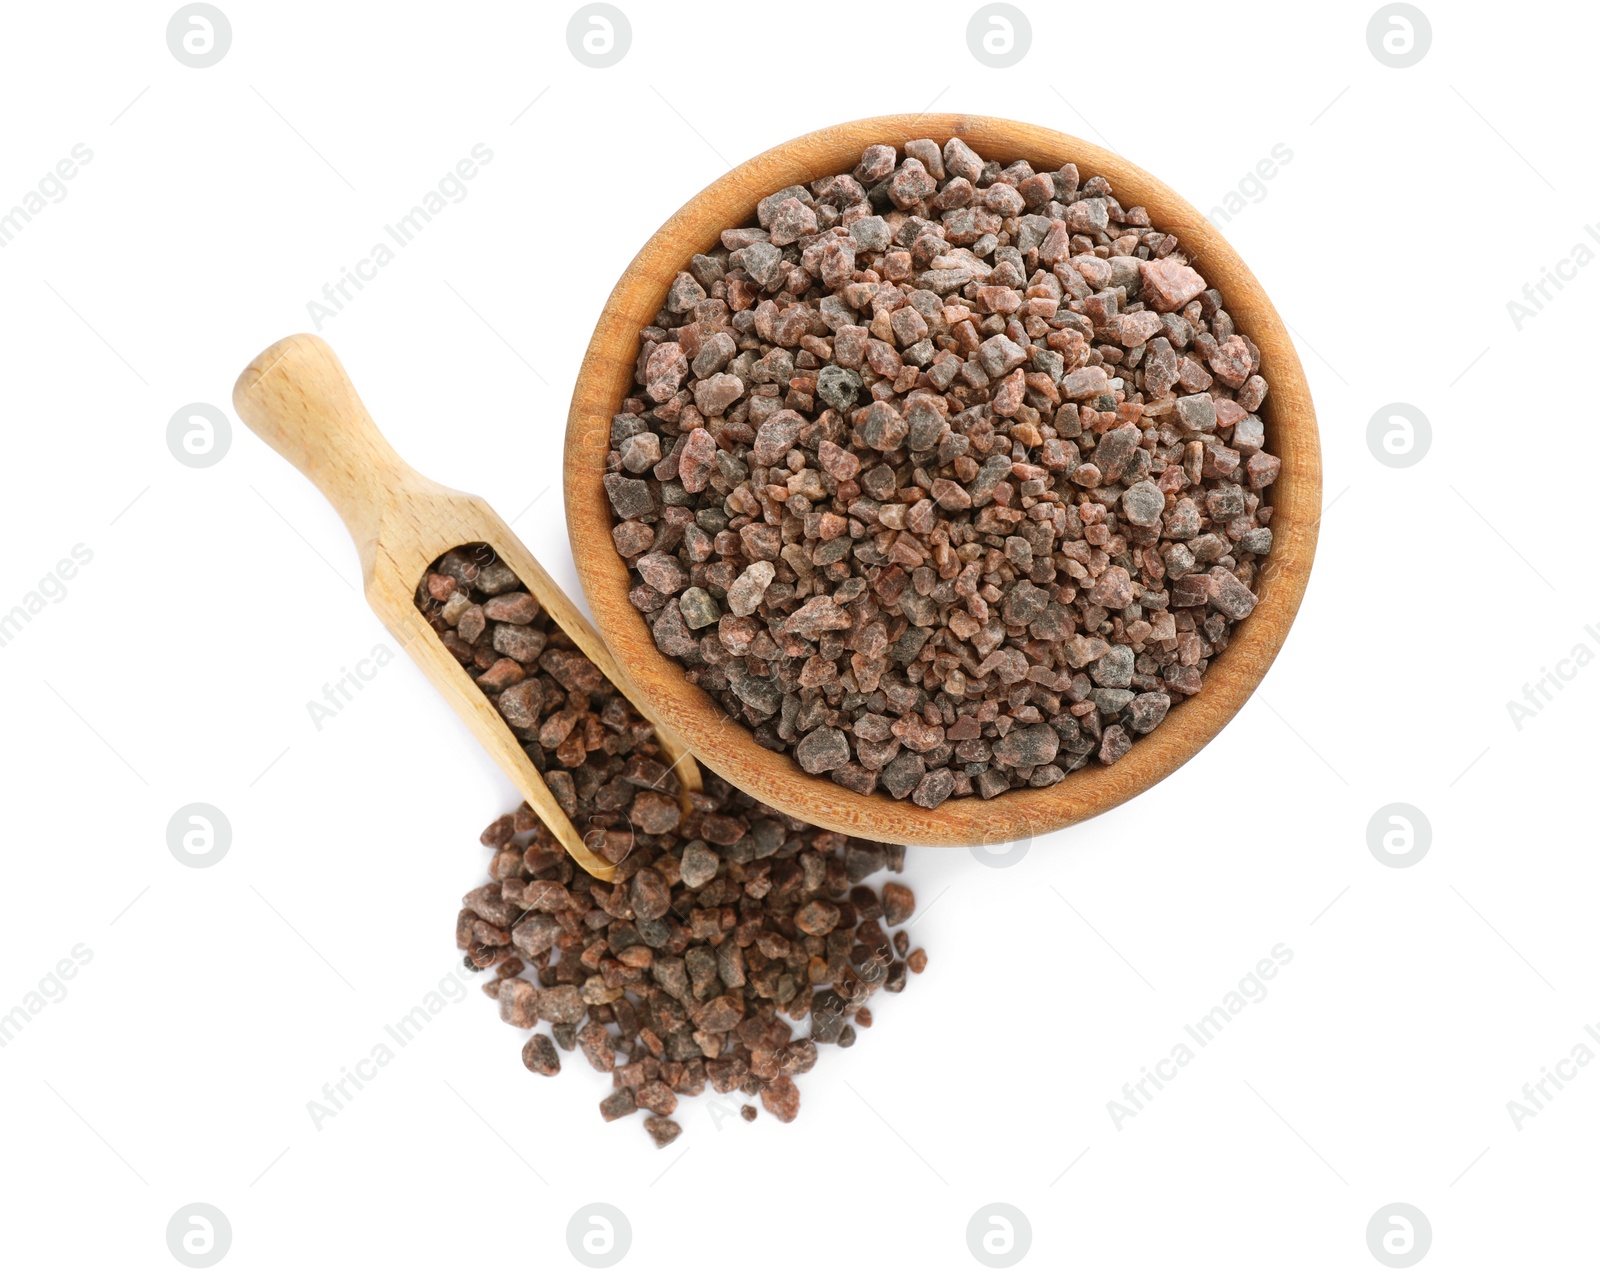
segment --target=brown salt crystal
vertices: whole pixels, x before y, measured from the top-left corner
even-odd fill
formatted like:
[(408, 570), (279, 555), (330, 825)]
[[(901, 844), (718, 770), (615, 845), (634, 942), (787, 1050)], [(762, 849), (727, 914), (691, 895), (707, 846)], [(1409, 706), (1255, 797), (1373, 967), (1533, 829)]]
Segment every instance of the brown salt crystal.
[(612, 1092), (600, 1102), (599, 1107), (602, 1117), (608, 1122), (633, 1114), (638, 1108), (634, 1091), (629, 1088), (623, 1087)]
[(1281, 467), (1281, 461), (1278, 457), (1270, 455), (1262, 450), (1250, 456), (1245, 466), (1251, 488), (1257, 490), (1263, 489), (1277, 480)]
[(665, 834), (678, 826), (681, 815), (677, 802), (667, 795), (652, 791), (642, 791), (635, 796), (629, 808), (629, 817), (635, 827), (646, 834), (653, 835)]
[(1205, 280), (1193, 269), (1171, 257), (1159, 260), (1142, 262), (1140, 297), (1159, 313), (1179, 310), (1206, 289)]
[(477, 684), (488, 694), (495, 695), (525, 679), (526, 673), (524, 666), (512, 659), (503, 657), (496, 660), (487, 670), (477, 677)]
[(664, 1117), (673, 1113), (677, 1105), (677, 1097), (668, 1085), (658, 1080), (640, 1085), (635, 1091), (635, 1100), (638, 1106), (660, 1117)]
[(679, 457), (679, 479), (685, 490), (694, 494), (704, 490), (709, 479), (717, 449), (716, 441), (705, 428), (695, 427), (688, 435), (682, 452)]
[(1209, 598), (1213, 606), (1230, 619), (1237, 621), (1247, 617), (1257, 605), (1257, 597), (1236, 576), (1221, 566), (1215, 566), (1209, 573)]
[(538, 1019), (535, 997), (535, 986), (519, 978), (501, 981), (498, 996), (502, 1020), (514, 1026), (525, 1028), (535, 1025)]
[(502, 623), (495, 626), (492, 638), (492, 649), (497, 653), (516, 660), (523, 664), (532, 664), (539, 658), (548, 641), (545, 633), (529, 626)]
[(644, 1119), (644, 1126), (657, 1148), (664, 1148), (676, 1140), (682, 1131), (682, 1126), (671, 1118), (652, 1116)]
[(780, 1076), (765, 1083), (760, 1090), (761, 1102), (765, 1109), (782, 1123), (791, 1122), (798, 1115), (800, 1102), (799, 1090), (792, 1079), (786, 1076)]
[(1105, 730), (1098, 754), (1101, 763), (1109, 765), (1122, 758), (1131, 748), (1132, 742), (1126, 730), (1120, 725), (1114, 725)]
[(577, 1031), (577, 1042), (586, 1058), (595, 1069), (604, 1072), (610, 1072), (616, 1065), (616, 1051), (613, 1037), (605, 1025), (594, 1021)]
[[(531, 728), (538, 724), (543, 698), (543, 688), (537, 680), (524, 680), (501, 693), (495, 703), (500, 713), (511, 725), (522, 728)], [(498, 662), (490, 671), (499, 666)]]
[(879, 144), (869, 146), (865, 149), (853, 175), (864, 186), (871, 186), (887, 177), (895, 169), (896, 155), (894, 147)]
[(897, 882), (889, 882), (884, 885), (882, 891), (882, 902), (885, 922), (893, 926), (902, 925), (909, 919), (914, 910), (915, 902), (914, 895), (911, 889)]
[(523, 1064), (532, 1072), (551, 1077), (560, 1071), (560, 1057), (549, 1036), (541, 1034), (533, 1034), (527, 1041), (522, 1051)]

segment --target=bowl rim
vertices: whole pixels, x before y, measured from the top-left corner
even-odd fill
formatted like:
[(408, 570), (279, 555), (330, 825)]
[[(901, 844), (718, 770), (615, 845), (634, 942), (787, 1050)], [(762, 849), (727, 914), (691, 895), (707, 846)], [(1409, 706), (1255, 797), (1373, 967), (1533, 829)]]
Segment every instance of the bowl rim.
[[(876, 116), (827, 127), (786, 141), (736, 166), (685, 203), (641, 248), (606, 300), (583, 359), (568, 414), (563, 479), (569, 536), (581, 586), (597, 627), (635, 691), (708, 767), (769, 806), (826, 828), (869, 839), (927, 845), (1001, 844), (1042, 835), (1105, 812), (1170, 776), (1215, 737), (1256, 689), (1285, 641), (1309, 581), (1321, 513), (1321, 460), (1317, 425), (1308, 384), (1285, 325), (1255, 277), (1218, 229), (1177, 193), (1130, 161), (1077, 137), (1018, 121), (957, 113)], [(758, 199), (778, 190), (853, 168), (865, 146), (929, 138), (942, 145), (959, 136), (986, 158), (1006, 163), (1025, 158), (1043, 172), (1074, 161), (1084, 177), (1103, 175), (1124, 207), (1145, 206), (1154, 226), (1176, 234), (1193, 264), (1222, 295), (1238, 329), (1258, 346), (1270, 391), (1258, 413), (1282, 470), (1272, 490), (1274, 544), (1257, 580), (1258, 606), (1235, 627), (1229, 647), (1210, 661), (1200, 692), (1173, 705), (1165, 721), (1112, 766), (1090, 763), (1051, 787), (1012, 789), (992, 799), (952, 798), (930, 811), (877, 790), (864, 796), (802, 770), (789, 753), (767, 751), (707, 693), (685, 681), (683, 667), (660, 652), (643, 617), (628, 600), (629, 568), (610, 544), (613, 515), (602, 483), (611, 417), (631, 390), (642, 328), (652, 322), (673, 279), (694, 253), (708, 251), (723, 229), (751, 223)]]

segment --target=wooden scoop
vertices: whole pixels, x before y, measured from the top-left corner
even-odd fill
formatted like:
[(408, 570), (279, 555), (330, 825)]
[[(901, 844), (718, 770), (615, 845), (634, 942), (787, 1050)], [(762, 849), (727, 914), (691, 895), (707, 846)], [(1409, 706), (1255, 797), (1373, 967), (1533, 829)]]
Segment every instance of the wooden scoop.
[(417, 589), (430, 565), (451, 548), (486, 542), (499, 554), (554, 622), (654, 727), (664, 758), (680, 779), (680, 800), (702, 787), (699, 769), (685, 747), (665, 729), (622, 674), (594, 629), (491, 507), (479, 497), (446, 488), (417, 473), (398, 456), (378, 430), (331, 347), (316, 335), (300, 334), (279, 341), (256, 358), (239, 377), (232, 396), (237, 413), (249, 427), (313, 481), (343, 518), (359, 550), (366, 598), (377, 616), (434, 683), (539, 817), (581, 867), (598, 879), (610, 882), (616, 868), (591, 850), (493, 704), (446, 648), (416, 603)]

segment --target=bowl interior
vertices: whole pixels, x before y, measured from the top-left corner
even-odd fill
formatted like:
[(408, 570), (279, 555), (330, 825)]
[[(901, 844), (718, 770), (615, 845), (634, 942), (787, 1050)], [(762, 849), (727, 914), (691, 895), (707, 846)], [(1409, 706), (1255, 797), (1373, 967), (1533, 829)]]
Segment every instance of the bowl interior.
[[(597, 627), (637, 692), (702, 761), (734, 784), (776, 808), (835, 830), (879, 840), (923, 844), (994, 844), (1039, 835), (1105, 811), (1158, 782), (1192, 757), (1223, 727), (1259, 683), (1283, 642), (1305, 590), (1315, 546), (1321, 499), (1320, 451), (1315, 417), (1304, 373), (1284, 325), (1252, 274), (1209, 220), (1158, 180), (1115, 154), (1056, 131), (1006, 120), (950, 114), (868, 118), (795, 138), (740, 165), (690, 200), (649, 240), (616, 285), (598, 322), (579, 375), (568, 418), (564, 479), (568, 524), (577, 570)], [(1237, 327), (1259, 347), (1270, 391), (1258, 413), (1283, 470), (1270, 491), (1274, 545), (1257, 578), (1258, 606), (1235, 628), (1229, 647), (1210, 661), (1200, 693), (1174, 704), (1165, 721), (1112, 767), (1091, 763), (1048, 789), (1014, 789), (989, 800), (954, 797), (932, 812), (877, 791), (864, 796), (802, 771), (789, 755), (767, 751), (708, 694), (686, 681), (681, 667), (658, 650), (643, 616), (628, 602), (629, 571), (609, 541), (613, 518), (602, 482), (611, 418), (631, 389), (642, 328), (653, 321), (677, 272), (697, 253), (711, 250), (723, 229), (753, 223), (757, 200), (784, 187), (852, 169), (867, 145), (930, 138), (941, 145), (952, 136), (960, 136), (987, 160), (1027, 160), (1042, 172), (1073, 161), (1083, 176), (1104, 175), (1123, 206), (1145, 205), (1155, 226), (1176, 234), (1195, 267), (1221, 293)]]

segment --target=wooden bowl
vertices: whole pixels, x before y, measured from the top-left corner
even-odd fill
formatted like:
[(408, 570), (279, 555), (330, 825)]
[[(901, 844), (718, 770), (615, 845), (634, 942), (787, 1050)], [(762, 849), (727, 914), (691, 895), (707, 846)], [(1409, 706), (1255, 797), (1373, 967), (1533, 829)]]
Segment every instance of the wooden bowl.
[[(595, 624), (642, 699), (718, 774), (773, 807), (837, 831), (884, 841), (929, 845), (996, 844), (1046, 833), (1107, 811), (1171, 774), (1216, 735), (1257, 687), (1284, 641), (1309, 580), (1321, 507), (1321, 466), (1317, 427), (1306, 377), (1283, 323), (1252, 273), (1209, 220), (1159, 180), (1113, 153), (1060, 132), (998, 118), (924, 113), (865, 119), (817, 131), (784, 143), (738, 166), (691, 199), (646, 243), (613, 290), (589, 344), (569, 411), (564, 478), (568, 526), (577, 569)], [(1228, 648), (1209, 663), (1200, 693), (1174, 705), (1164, 722), (1111, 767), (1092, 762), (1051, 788), (1010, 790), (991, 800), (952, 797), (932, 812), (878, 791), (862, 796), (802, 770), (789, 754), (767, 751), (708, 694), (686, 681), (682, 667), (658, 651), (645, 620), (628, 600), (629, 568), (610, 543), (613, 517), (602, 482), (611, 418), (631, 391), (641, 328), (652, 323), (674, 278), (694, 254), (712, 250), (724, 229), (753, 223), (756, 202), (770, 192), (854, 168), (865, 146), (929, 138), (941, 144), (959, 135), (986, 160), (1027, 160), (1043, 172), (1073, 161), (1084, 178), (1102, 174), (1123, 206), (1145, 205), (1155, 226), (1175, 233), (1208, 284), (1219, 289), (1239, 329), (1258, 345), (1270, 391), (1261, 410), (1269, 450), (1282, 459), (1281, 475), (1270, 491), (1274, 545), (1257, 581), (1260, 603), (1236, 628)]]

